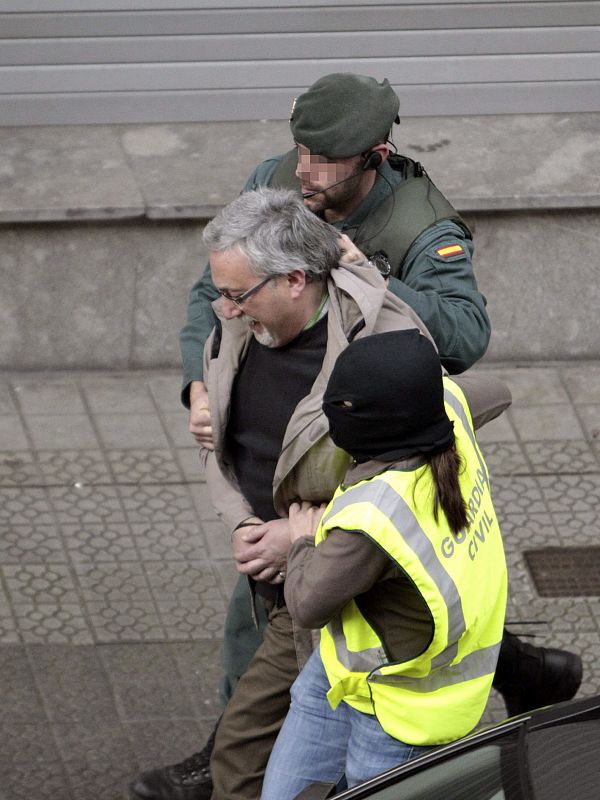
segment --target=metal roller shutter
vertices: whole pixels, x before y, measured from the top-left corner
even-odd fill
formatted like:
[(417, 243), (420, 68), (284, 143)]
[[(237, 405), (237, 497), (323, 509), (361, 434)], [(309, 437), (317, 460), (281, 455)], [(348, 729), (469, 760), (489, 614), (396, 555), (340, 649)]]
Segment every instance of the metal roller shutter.
[(386, 3), (366, 0), (261, 0), (258, 8), (253, 0), (206, 0), (194, 3), (175, 0), (0, 0), (0, 125), (12, 125), (285, 119), (293, 97), (324, 73), (351, 70), (389, 79), (401, 97), (404, 116), (600, 111), (600, 0), (583, 1), (471, 2), (419, 0)]

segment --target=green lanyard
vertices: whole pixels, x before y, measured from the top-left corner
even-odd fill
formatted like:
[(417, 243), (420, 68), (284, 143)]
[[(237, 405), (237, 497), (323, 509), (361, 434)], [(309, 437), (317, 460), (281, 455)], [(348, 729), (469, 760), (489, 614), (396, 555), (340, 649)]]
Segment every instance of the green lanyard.
[(325, 292), (320, 304), (316, 311), (308, 321), (302, 330), (304, 331), (308, 330), (326, 314), (328, 309), (328, 292)]

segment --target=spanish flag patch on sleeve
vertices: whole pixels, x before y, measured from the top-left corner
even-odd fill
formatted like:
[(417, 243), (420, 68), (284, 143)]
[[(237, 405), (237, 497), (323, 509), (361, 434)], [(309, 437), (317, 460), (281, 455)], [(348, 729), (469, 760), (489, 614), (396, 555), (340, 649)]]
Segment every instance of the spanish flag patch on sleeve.
[(436, 249), (437, 255), (443, 258), (447, 258), (451, 256), (461, 255), (464, 254), (464, 248), (459, 244), (457, 243), (455, 244), (441, 247)]

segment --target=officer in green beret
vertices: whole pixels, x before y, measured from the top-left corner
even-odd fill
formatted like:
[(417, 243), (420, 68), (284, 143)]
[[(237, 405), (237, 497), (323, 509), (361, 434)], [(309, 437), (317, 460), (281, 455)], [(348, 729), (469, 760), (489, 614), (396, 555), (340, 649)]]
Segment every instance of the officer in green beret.
[[(484, 297), (478, 290), (472, 267), (473, 242), (469, 227), (437, 188), (419, 163), (390, 151), (390, 132), (398, 121), (399, 100), (388, 81), (350, 73), (334, 73), (321, 78), (294, 101), (290, 118), (294, 149), (259, 163), (243, 189), (248, 192), (260, 186), (292, 188), (301, 193), (308, 208), (351, 238), (355, 245), (389, 277), (389, 289), (415, 310), (428, 328), (438, 348), (443, 365), (452, 374), (463, 372), (485, 354), (491, 330)], [(511, 714), (573, 696), (581, 679), (581, 661), (572, 653), (525, 644), (508, 634), (503, 645), (495, 687), (503, 693)], [(219, 297), (207, 265), (202, 278), (191, 288), (187, 323), (180, 336), (184, 375), (181, 401), (190, 409), (190, 431), (200, 446), (213, 449), (207, 394), (203, 382), (203, 347), (216, 320), (210, 304)], [(209, 764), (214, 732), (203, 750), (177, 765), (145, 772), (132, 784), (131, 797), (146, 800), (206, 800), (212, 792)], [(221, 689), (221, 702), (226, 703), (260, 643), (266, 619), (262, 616), (258, 631), (251, 617), (246, 577), (242, 574), (229, 606), (224, 645), (224, 677)]]

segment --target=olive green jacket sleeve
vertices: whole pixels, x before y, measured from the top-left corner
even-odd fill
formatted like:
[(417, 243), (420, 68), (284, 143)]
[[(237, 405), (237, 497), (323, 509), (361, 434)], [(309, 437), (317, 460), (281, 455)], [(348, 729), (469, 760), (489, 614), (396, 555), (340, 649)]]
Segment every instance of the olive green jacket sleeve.
[[(484, 296), (479, 292), (474, 275), (472, 262), (473, 244), (458, 225), (451, 221), (443, 220), (424, 231), (412, 244), (406, 256), (402, 269), (402, 279), (390, 278), (389, 288), (416, 311), (431, 333), (438, 348), (443, 365), (450, 374), (458, 374), (469, 368), (483, 356), (488, 346), (491, 329)], [(453, 245), (460, 245), (460, 254), (444, 257), (437, 251)]]

